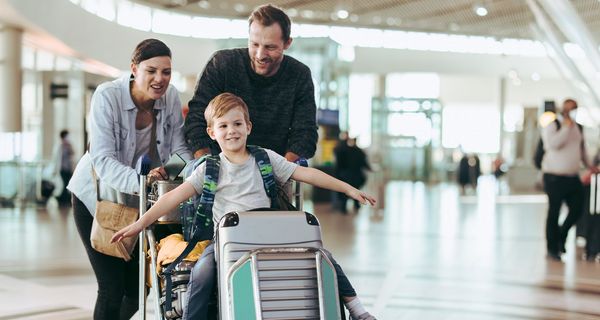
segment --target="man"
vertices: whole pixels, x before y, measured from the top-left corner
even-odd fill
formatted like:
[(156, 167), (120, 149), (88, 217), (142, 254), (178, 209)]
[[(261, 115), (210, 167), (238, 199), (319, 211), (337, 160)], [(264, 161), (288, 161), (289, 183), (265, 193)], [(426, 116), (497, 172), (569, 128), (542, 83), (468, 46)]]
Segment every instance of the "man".
[(248, 105), (253, 128), (247, 143), (271, 149), (284, 156), (288, 161), (295, 161), (300, 157), (309, 158), (314, 155), (317, 141), (316, 108), (314, 97), (314, 88), (309, 67), (283, 53), (292, 43), (290, 36), (291, 23), (289, 17), (280, 9), (271, 5), (264, 5), (254, 10), (249, 17), (249, 33), (248, 48), (229, 49), (217, 51), (206, 65), (198, 80), (193, 99), (189, 103), (189, 111), (185, 123), (185, 133), (186, 139), (196, 158), (212, 150), (218, 151), (218, 147), (207, 134), (204, 112), (209, 101), (220, 93), (229, 92), (241, 97)]
[[(575, 123), (575, 115), (577, 107), (576, 101), (572, 99), (566, 99), (562, 107), (562, 122), (552, 122), (542, 129), (542, 137), (545, 153), (542, 162), (544, 189), (548, 197), (549, 205), (546, 226), (547, 249), (549, 258), (559, 261), (561, 253), (565, 253), (565, 241), (569, 230), (579, 217), (582, 208), (583, 198), (583, 188), (579, 176), (580, 162), (584, 163), (592, 172), (598, 172), (596, 168), (592, 166), (587, 156), (582, 131), (579, 125)], [(563, 201), (567, 204), (569, 210), (567, 218), (560, 227), (558, 223), (560, 210)]]

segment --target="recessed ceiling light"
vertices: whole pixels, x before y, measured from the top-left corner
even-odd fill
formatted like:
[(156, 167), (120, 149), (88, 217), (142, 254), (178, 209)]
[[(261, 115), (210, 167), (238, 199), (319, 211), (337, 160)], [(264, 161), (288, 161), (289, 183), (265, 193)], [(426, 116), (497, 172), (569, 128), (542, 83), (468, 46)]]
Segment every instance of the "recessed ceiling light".
[(203, 9), (209, 9), (211, 6), (209, 2), (210, 1), (204, 0), (202, 0), (198, 2), (198, 6)]
[(531, 78), (532, 80), (538, 82), (536, 81), (540, 81), (541, 77), (539, 73), (535, 72), (531, 74)]
[(476, 14), (479, 16), (485, 16), (489, 13), (488, 12), (487, 8), (481, 5), (476, 5), (474, 9)]
[(234, 5), (234, 10), (239, 13), (244, 12), (246, 10), (246, 6), (243, 4), (239, 3)]
[(454, 22), (449, 24), (449, 29), (454, 32), (458, 31), (460, 30), (460, 26), (456, 23), (455, 24)]
[(305, 18), (310, 19), (314, 17), (314, 12), (311, 10), (304, 10), (301, 12), (301, 16)]
[(339, 9), (336, 14), (338, 18), (343, 19), (345, 19), (349, 17), (349, 13), (348, 11), (344, 9)]

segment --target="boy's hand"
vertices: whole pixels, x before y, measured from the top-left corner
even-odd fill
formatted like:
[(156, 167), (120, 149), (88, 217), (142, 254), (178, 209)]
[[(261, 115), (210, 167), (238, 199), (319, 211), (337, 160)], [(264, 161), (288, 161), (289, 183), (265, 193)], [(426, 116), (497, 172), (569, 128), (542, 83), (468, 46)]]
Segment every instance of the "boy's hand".
[(145, 227), (140, 222), (139, 220), (134, 223), (130, 225), (125, 227), (117, 232), (115, 234), (111, 239), (111, 243), (114, 243), (119, 241), (123, 239), (124, 238), (135, 236), (139, 234), (143, 229)]
[(376, 202), (375, 198), (357, 189), (353, 188), (352, 189), (346, 192), (346, 195), (358, 201), (362, 204), (364, 205), (369, 203), (372, 207)]

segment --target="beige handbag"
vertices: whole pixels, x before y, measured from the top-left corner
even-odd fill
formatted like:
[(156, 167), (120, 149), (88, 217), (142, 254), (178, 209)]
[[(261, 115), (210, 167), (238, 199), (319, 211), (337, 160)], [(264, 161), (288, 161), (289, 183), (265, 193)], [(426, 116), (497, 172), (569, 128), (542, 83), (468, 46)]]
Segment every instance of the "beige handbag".
[(111, 239), (116, 232), (133, 223), (138, 219), (138, 209), (115, 203), (105, 200), (98, 200), (96, 206), (96, 211), (92, 226), (90, 238), (91, 244), (96, 251), (112, 256), (124, 259), (126, 261), (131, 260), (131, 254), (135, 247), (137, 240), (137, 236), (124, 238), (120, 241), (111, 244)]

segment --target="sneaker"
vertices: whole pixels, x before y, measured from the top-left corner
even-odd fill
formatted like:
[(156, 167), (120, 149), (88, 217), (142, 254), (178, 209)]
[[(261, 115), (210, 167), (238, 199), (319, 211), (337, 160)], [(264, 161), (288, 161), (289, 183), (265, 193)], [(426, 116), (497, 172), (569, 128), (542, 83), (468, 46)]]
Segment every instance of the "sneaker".
[(554, 261), (562, 261), (561, 257), (559, 253), (548, 252), (547, 254), (547, 258)]
[(357, 318), (355, 318), (351, 316), (350, 315), (349, 320), (377, 320), (374, 316), (367, 312), (361, 315)]

